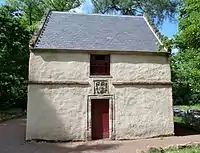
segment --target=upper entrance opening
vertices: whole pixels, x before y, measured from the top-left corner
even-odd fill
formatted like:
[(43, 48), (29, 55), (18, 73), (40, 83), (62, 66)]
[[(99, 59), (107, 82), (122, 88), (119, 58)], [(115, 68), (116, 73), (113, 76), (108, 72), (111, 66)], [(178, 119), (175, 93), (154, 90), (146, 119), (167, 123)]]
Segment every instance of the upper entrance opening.
[(90, 55), (90, 75), (110, 75), (110, 55)]

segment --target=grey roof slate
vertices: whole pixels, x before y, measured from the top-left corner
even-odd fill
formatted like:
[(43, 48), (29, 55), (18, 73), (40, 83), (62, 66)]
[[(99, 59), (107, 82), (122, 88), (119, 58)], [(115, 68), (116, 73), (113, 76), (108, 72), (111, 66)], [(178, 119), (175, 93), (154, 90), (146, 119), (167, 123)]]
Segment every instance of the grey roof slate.
[(42, 31), (39, 36), (34, 48), (49, 49), (57, 49), (92, 50), (103, 50), (126, 51), (143, 51), (156, 52), (160, 43), (156, 37), (143, 17), (134, 16), (100, 15), (94, 14), (90, 15), (82, 14), (74, 14), (66, 12), (61, 12), (53, 11), (50, 12), (44, 25)]

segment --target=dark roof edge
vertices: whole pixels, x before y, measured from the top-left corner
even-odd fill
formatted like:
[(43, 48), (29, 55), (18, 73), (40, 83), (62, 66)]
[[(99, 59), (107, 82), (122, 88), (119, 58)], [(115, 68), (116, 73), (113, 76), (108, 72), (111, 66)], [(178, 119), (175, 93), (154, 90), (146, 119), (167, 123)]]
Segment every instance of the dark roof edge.
[(103, 53), (107, 53), (124, 54), (131, 54), (148, 55), (153, 55), (164, 56), (168, 56), (171, 54), (168, 52), (160, 52), (162, 51), (155, 52), (144, 50), (138, 51), (126, 50), (128, 51), (120, 50), (91, 50), (75, 49), (60, 49), (44, 48), (31, 48), (30, 50), (31, 52), (40, 53), (91, 53), (89, 54), (96, 53), (94, 54)]
[(164, 51), (168, 52), (168, 50), (167, 49), (162, 42), (163, 39), (161, 34), (157, 28), (156, 28), (154, 23), (153, 23), (148, 15), (144, 13), (144, 15), (143, 16), (145, 21), (152, 32), (162, 47), (163, 45), (164, 47), (163, 46)]
[(44, 15), (40, 22), (40, 24), (36, 30), (35, 31), (29, 43), (29, 49), (33, 49), (38, 41), (45, 28), (47, 21), (48, 20), (50, 15), (52, 11), (53, 10), (47, 10)]

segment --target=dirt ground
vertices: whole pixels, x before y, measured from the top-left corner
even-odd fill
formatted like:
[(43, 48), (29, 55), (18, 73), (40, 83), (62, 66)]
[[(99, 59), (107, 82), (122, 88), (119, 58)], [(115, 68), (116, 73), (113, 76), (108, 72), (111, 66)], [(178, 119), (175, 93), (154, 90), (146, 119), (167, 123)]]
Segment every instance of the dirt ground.
[(25, 134), (26, 118), (19, 118), (21, 119), (16, 119), (5, 122), (0, 124), (0, 153), (136, 153), (151, 147), (165, 147), (179, 144), (196, 143), (200, 143), (200, 135), (193, 135), (197, 133), (189, 133), (189, 136), (184, 130), (184, 136), (176, 136), (161, 138), (144, 139), (127, 141), (114, 141), (104, 140), (85, 142), (63, 143), (47, 143), (25, 142), (24, 140)]

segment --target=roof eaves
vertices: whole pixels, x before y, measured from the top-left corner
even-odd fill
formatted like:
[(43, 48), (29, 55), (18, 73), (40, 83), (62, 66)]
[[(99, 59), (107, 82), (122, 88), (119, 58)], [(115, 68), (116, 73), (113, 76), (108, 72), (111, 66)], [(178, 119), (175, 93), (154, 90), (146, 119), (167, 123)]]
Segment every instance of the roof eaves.
[(40, 26), (38, 26), (37, 31), (36, 29), (29, 43), (29, 49), (32, 50), (36, 45), (38, 41), (39, 43), (39, 38), (40, 40), (41, 36), (43, 33), (47, 24), (52, 11), (51, 10), (47, 10), (45, 14), (41, 20), (40, 22)]
[(154, 52), (147, 50), (139, 50), (135, 51), (131, 50), (104, 50), (106, 49), (102, 50), (94, 50), (86, 49), (88, 50), (80, 49), (61, 49), (57, 48), (59, 49), (53, 48), (34, 48), (33, 47), (32, 52), (45, 53), (59, 53), (57, 52), (62, 53), (72, 52), (91, 53), (96, 53), (100, 52), (98, 53), (105, 52), (116, 53), (131, 54), (143, 54), (160, 55), (165, 56), (167, 55), (168, 57), (169, 53), (170, 52)]

